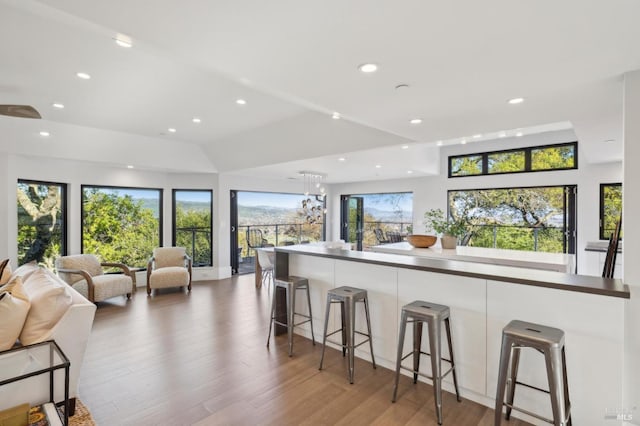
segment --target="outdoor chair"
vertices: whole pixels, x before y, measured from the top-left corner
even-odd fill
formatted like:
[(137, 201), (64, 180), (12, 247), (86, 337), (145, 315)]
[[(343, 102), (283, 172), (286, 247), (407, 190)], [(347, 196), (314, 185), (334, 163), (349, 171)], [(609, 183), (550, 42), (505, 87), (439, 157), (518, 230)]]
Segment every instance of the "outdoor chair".
[[(132, 273), (126, 265), (120, 263), (100, 262), (96, 256), (91, 254), (81, 254), (79, 255), (61, 256), (56, 259), (55, 264), (58, 276), (91, 302), (99, 302), (117, 296), (126, 295), (129, 299), (134, 288), (133, 287)], [(116, 267), (122, 270), (123, 274), (104, 274), (103, 267)]]
[(378, 242), (378, 244), (385, 244), (390, 242), (389, 239), (385, 238), (384, 233), (381, 228), (377, 228), (374, 230), (376, 238)]
[(246, 232), (246, 239), (248, 247), (253, 249), (258, 248), (265, 247), (267, 243), (267, 240), (263, 238), (262, 231), (256, 228), (253, 229), (249, 228)]
[(394, 231), (388, 231), (387, 234), (388, 242), (393, 243), (401, 242), (402, 241), (402, 237), (400, 232)]
[(160, 247), (154, 249), (153, 254), (148, 263), (147, 272), (147, 294), (151, 295), (152, 289), (175, 287), (182, 288), (186, 286), (189, 292), (191, 291), (192, 273), (192, 259), (187, 255), (184, 247)]

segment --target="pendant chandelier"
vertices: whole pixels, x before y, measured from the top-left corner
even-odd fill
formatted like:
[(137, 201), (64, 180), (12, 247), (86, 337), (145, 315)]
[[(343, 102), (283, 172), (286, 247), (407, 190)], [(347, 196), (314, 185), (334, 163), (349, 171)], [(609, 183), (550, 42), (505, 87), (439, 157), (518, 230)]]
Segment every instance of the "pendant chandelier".
[(324, 215), (327, 211), (325, 204), (326, 190), (321, 181), (327, 176), (320, 173), (305, 171), (298, 172), (303, 178), (303, 193), (306, 198), (302, 200), (302, 212), (305, 218), (306, 222), (310, 224), (321, 223)]

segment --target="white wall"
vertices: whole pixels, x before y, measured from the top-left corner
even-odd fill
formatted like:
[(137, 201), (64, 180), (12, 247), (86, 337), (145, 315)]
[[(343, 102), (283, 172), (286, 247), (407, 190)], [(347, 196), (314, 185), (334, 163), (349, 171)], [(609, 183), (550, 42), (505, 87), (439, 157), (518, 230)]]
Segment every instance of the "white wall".
[[(624, 110), (624, 155), (626, 159), (624, 170), (623, 203), (623, 223), (628, 224), (624, 229), (624, 250), (626, 258), (635, 260), (640, 257), (640, 226), (636, 225), (635, 219), (640, 216), (640, 199), (636, 186), (640, 180), (640, 168), (636, 167), (635, 159), (640, 157), (640, 102), (640, 70), (625, 75)], [(634, 424), (640, 425), (640, 273), (640, 263), (628, 262), (624, 272), (624, 282), (630, 286), (631, 296), (626, 308), (625, 329), (625, 368), (624, 409), (633, 410), (632, 415)]]
[[(0, 224), (7, 224), (8, 220), (11, 203), (11, 191), (5, 191), (4, 188), (9, 188), (8, 179), (8, 155), (4, 153), (0, 153), (0, 194), (3, 194), (0, 197)], [(10, 256), (9, 255), (10, 247), (16, 244), (12, 244), (8, 236), (8, 226), (0, 226), (0, 243), (0, 254), (0, 258), (4, 259)], [(15, 200), (15, 191), (13, 194)], [(13, 263), (14, 266), (17, 263)]]
[[(331, 210), (332, 223), (339, 224), (339, 195), (384, 192), (399, 192), (410, 191), (414, 193), (414, 230), (419, 234), (423, 229), (423, 213), (430, 208), (440, 208), (446, 211), (448, 190), (472, 189), (529, 186), (562, 185), (578, 185), (578, 237), (577, 252), (579, 273), (588, 273), (587, 265), (590, 258), (584, 250), (586, 242), (599, 240), (599, 183), (622, 182), (622, 162), (595, 164), (587, 164), (578, 144), (578, 169), (565, 171), (526, 173), (503, 175), (447, 178), (448, 156), (488, 151), (575, 141), (575, 136), (572, 131), (561, 131), (501, 140), (476, 144), (471, 142), (465, 145), (448, 146), (441, 148), (441, 172), (439, 176), (361, 183), (331, 185), (332, 205), (337, 203), (337, 208)], [(339, 227), (334, 226), (327, 238), (339, 239)]]

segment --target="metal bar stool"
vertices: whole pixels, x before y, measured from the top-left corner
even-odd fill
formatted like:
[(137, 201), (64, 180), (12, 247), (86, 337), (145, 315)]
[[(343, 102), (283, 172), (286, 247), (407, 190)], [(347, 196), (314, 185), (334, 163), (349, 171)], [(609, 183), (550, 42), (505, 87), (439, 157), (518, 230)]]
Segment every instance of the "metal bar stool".
[[(461, 401), (458, 388), (452, 344), (450, 326), (450, 309), (446, 306), (418, 300), (402, 307), (396, 367), (396, 371), (392, 402), (396, 402), (399, 379), (401, 369), (413, 371), (413, 380), (415, 384), (419, 375), (433, 381), (434, 398), (438, 424), (442, 424), (442, 380), (447, 374), (452, 373), (457, 400)], [(407, 323), (413, 323), (413, 350), (405, 355), (401, 354), (403, 350)], [(430, 356), (432, 369), (432, 377), (419, 372), (420, 356), (422, 354)], [(444, 322), (446, 330), (450, 359), (441, 358), (441, 328)], [(427, 322), (430, 349), (430, 353), (421, 351), (421, 345), (423, 326)], [(409, 356), (413, 356), (413, 369), (402, 366), (401, 362)], [(450, 363), (451, 367), (443, 374), (441, 364), (442, 360)]]
[[(513, 409), (558, 426), (571, 425), (571, 417), (564, 340), (564, 332), (559, 329), (517, 320), (513, 320), (503, 329), (495, 412), (495, 426), (501, 425), (503, 405), (507, 407), (505, 418), (509, 419)], [(520, 352), (524, 348), (532, 348), (542, 353), (545, 358), (549, 387), (549, 391), (542, 389), (517, 381), (517, 376)], [(550, 394), (552, 407), (553, 420), (547, 419), (539, 415), (523, 409), (518, 408), (513, 405), (516, 384), (524, 386)], [(505, 386), (508, 386), (506, 403), (504, 402)]]
[[(274, 289), (272, 297), (269, 332), (267, 343), (267, 348), (269, 346), (272, 329), (274, 323), (282, 326), (287, 327), (289, 351), (289, 356), (293, 355), (293, 328), (309, 322), (311, 326), (311, 332), (313, 345), (315, 345), (315, 341), (313, 327), (311, 305), (309, 291), (309, 284), (307, 278), (295, 276), (289, 276), (283, 279), (276, 279), (274, 282)], [(278, 288), (283, 288), (286, 293), (287, 315), (287, 323), (279, 322), (275, 314), (276, 308), (276, 296)], [(295, 311), (296, 290), (305, 290), (307, 295), (308, 309), (310, 314), (306, 315)], [(295, 314), (307, 319), (295, 324)]]
[[(367, 291), (362, 289), (346, 286), (342, 286), (328, 291), (327, 296), (324, 331), (323, 346), (319, 369), (322, 370), (327, 338), (328, 337), (339, 332), (342, 332), (342, 341), (343, 357), (348, 350), (349, 376), (349, 381), (353, 385), (354, 367), (354, 350), (359, 346), (369, 341), (371, 356), (374, 370), (376, 368), (371, 337), (371, 329)], [(330, 310), (332, 303), (340, 303), (341, 307), (341, 319), (342, 327), (328, 334), (327, 332)], [(363, 302), (365, 311), (368, 334), (355, 330), (355, 312), (356, 302)], [(355, 345), (355, 335), (357, 334), (368, 337), (366, 339)]]

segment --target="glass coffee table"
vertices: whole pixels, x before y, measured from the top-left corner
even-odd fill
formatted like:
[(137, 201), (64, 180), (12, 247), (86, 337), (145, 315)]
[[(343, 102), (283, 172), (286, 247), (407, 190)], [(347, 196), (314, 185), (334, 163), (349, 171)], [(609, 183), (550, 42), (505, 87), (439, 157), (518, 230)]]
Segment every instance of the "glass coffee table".
[(43, 342), (14, 348), (0, 352), (0, 387), (5, 385), (45, 374), (49, 374), (49, 403), (53, 406), (53, 410), (58, 416), (58, 411), (55, 407), (54, 394), (55, 379), (53, 374), (58, 370), (64, 370), (64, 411), (62, 420), (64, 425), (68, 426), (69, 400), (69, 372), (70, 362), (55, 341), (51, 340)]

